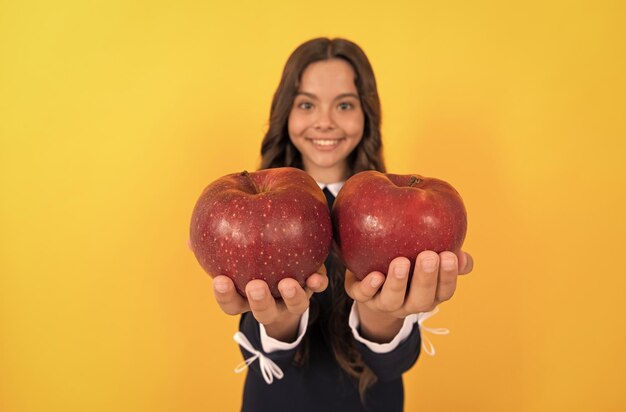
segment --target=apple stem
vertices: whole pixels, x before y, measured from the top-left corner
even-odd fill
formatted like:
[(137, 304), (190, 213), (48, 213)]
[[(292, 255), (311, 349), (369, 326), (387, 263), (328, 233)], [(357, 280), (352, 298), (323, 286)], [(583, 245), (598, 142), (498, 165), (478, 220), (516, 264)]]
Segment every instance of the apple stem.
[(249, 172), (246, 170), (245, 170), (239, 175), (247, 179), (251, 185), (254, 191), (253, 193), (255, 194), (260, 193), (259, 189), (258, 189), (253, 180), (250, 176)]
[(413, 175), (412, 175), (409, 180), (408, 185), (410, 187), (412, 187), (416, 185), (422, 181), (423, 180), (419, 178)]

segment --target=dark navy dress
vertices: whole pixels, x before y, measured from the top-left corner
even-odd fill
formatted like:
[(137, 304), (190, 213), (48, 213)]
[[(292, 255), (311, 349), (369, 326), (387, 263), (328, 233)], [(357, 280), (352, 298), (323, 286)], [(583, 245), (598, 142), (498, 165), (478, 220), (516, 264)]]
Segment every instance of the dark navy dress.
[[(242, 412), (280, 412), (284, 411), (307, 412), (330, 412), (375, 411), (388, 412), (403, 411), (404, 395), (402, 374), (411, 368), (418, 358), (421, 344), (418, 324), (414, 325), (409, 337), (391, 352), (380, 354), (372, 351), (365, 345), (355, 340), (355, 345), (361, 353), (365, 362), (377, 376), (378, 380), (368, 391), (364, 403), (360, 399), (357, 382), (342, 369), (335, 360), (323, 328), (332, 307), (332, 285), (323, 292), (312, 295), (312, 300), (316, 300), (320, 308), (318, 317), (308, 325), (309, 355), (308, 361), (301, 367), (293, 364), (293, 360), (298, 348), (273, 352), (269, 354), (263, 352), (260, 336), (259, 324), (250, 312), (241, 315), (239, 328), (246, 336), (252, 345), (277, 364), (282, 370), (285, 376), (281, 379), (274, 379), (273, 384), (267, 384), (261, 374), (258, 360), (251, 364), (247, 373), (243, 395)], [(325, 193), (331, 207), (333, 198), (326, 188)], [(252, 354), (241, 348), (244, 357), (249, 358)], [(347, 321), (345, 327), (349, 328)], [(332, 273), (329, 267), (328, 273)]]

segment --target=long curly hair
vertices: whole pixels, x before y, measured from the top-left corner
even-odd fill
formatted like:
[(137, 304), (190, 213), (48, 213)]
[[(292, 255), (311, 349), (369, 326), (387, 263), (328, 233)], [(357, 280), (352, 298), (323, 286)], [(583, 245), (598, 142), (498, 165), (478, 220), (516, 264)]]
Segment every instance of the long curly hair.
[[(355, 73), (355, 82), (364, 115), (364, 133), (362, 139), (348, 157), (349, 176), (364, 170), (376, 170), (382, 172), (386, 170), (382, 154), (381, 121), (381, 110), (375, 77), (368, 58), (360, 47), (351, 41), (340, 38), (316, 38), (301, 44), (289, 57), (285, 65), (280, 82), (272, 100), (268, 130), (262, 142), (261, 151), (261, 169), (289, 166), (304, 169), (301, 154), (291, 142), (288, 133), (288, 118), (298, 91), (302, 74), (311, 63), (331, 59), (342, 59), (350, 64)], [(360, 353), (357, 349), (348, 325), (348, 317), (352, 301), (344, 291), (345, 267), (339, 258), (335, 246), (329, 256), (332, 271), (329, 275), (333, 309), (325, 326), (325, 334), (328, 338), (334, 356), (340, 367), (357, 380), (360, 396), (364, 400), (367, 389), (377, 381), (376, 376), (364, 362)], [(297, 365), (304, 365), (308, 358), (308, 341), (305, 339), (295, 358)], [(315, 321), (319, 311), (315, 300), (311, 300), (310, 323)]]

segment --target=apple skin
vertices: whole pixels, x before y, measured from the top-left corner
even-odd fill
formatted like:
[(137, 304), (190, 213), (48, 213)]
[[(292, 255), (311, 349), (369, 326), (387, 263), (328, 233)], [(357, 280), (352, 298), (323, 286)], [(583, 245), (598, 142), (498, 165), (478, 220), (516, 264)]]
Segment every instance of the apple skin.
[(190, 240), (191, 248), (203, 269), (211, 276), (224, 275), (232, 279), (238, 292), (245, 297), (245, 286), (252, 279), (262, 279), (267, 283), (273, 296), (277, 298), (281, 296), (277, 287), (280, 280), (287, 277), (294, 278), (304, 287), (306, 278), (317, 271), (325, 261), (332, 244), (332, 226), (329, 209), (324, 194), (312, 177), (302, 170), (289, 167), (283, 167), (250, 172), (234, 173), (219, 178), (204, 189), (193, 210), (190, 228)]
[(458, 255), (466, 235), (467, 225), (466, 211), (461, 197), (451, 185), (442, 180), (415, 175), (403, 175), (384, 173), (373, 171), (364, 171), (354, 175), (345, 182), (334, 203), (332, 211), (332, 218), (335, 238), (341, 258), (348, 269), (361, 279), (371, 272), (376, 271), (386, 274), (390, 263), (394, 258), (402, 256), (411, 259), (411, 275), (413, 272), (415, 259), (420, 252), (430, 250), (437, 252), (452, 251)]

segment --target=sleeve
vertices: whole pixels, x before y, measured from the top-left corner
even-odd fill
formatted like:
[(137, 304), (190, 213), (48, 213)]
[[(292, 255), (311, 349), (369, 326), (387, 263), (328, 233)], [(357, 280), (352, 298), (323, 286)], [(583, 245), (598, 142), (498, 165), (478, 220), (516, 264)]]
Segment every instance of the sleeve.
[(420, 333), (417, 315), (411, 315), (406, 318), (400, 331), (390, 342), (381, 344), (369, 341), (360, 335), (358, 325), (359, 327), (358, 313), (356, 309), (356, 304), (353, 304), (349, 319), (349, 324), (356, 342), (356, 345), (363, 357), (364, 361), (372, 370), (381, 381), (387, 381), (399, 378), (403, 373), (407, 371), (415, 364), (420, 353), (421, 342)]
[(299, 324), (298, 333), (296, 340), (290, 343), (280, 341), (267, 335), (266, 329), (263, 324), (259, 324), (261, 342), (263, 351), (269, 354), (281, 350), (290, 350), (296, 348), (302, 340), (305, 334), (309, 317), (309, 310), (308, 307), (301, 317)]
[[(251, 312), (247, 312), (241, 315), (239, 325), (239, 331), (243, 333), (253, 347), (275, 363), (283, 370), (290, 364), (306, 332), (309, 311), (307, 310), (301, 317), (297, 339), (292, 343), (288, 343), (282, 342), (268, 336), (264, 328), (254, 317)], [(257, 375), (262, 376), (258, 362), (252, 362), (249, 366)], [(254, 355), (244, 348), (240, 346), (240, 350), (245, 360)]]

